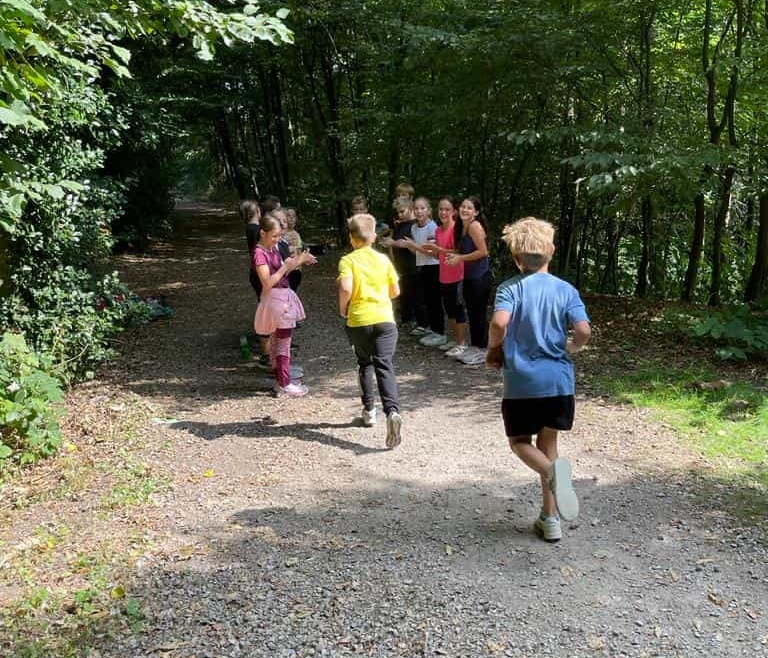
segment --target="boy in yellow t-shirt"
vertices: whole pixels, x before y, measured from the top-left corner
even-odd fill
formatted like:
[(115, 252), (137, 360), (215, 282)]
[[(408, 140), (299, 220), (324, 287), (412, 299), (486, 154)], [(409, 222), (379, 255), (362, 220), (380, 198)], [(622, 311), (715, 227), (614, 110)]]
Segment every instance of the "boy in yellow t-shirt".
[(391, 261), (384, 255), (373, 250), (371, 246), (376, 238), (376, 220), (371, 214), (355, 214), (347, 221), (353, 251), (339, 260), (338, 290), (339, 312), (346, 320), (346, 332), (356, 354), (363, 409), (362, 420), (364, 426), (371, 427), (376, 421), (374, 374), (387, 422), (386, 446), (391, 449), (400, 444), (402, 419), (399, 413), (399, 394), (393, 362), (398, 336), (391, 300), (400, 294), (398, 278)]

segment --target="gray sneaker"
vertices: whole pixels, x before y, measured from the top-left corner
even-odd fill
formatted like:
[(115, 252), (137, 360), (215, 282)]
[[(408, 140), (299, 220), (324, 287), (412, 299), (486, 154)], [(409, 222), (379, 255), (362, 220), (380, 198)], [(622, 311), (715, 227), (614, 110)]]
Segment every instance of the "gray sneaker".
[(402, 418), (399, 413), (392, 411), (387, 416), (387, 426), (386, 447), (392, 449), (398, 446), (401, 442), (401, 434)]
[(572, 471), (570, 462), (566, 458), (558, 457), (553, 462), (549, 477), (549, 486), (554, 496), (556, 504), (560, 517), (568, 522), (574, 520), (578, 517), (579, 511), (579, 505), (576, 493), (573, 487), (571, 475)]
[(557, 516), (552, 517), (546, 516), (542, 513), (536, 520), (534, 523), (534, 529), (541, 538), (549, 542), (557, 542), (562, 538), (562, 534), (560, 520)]

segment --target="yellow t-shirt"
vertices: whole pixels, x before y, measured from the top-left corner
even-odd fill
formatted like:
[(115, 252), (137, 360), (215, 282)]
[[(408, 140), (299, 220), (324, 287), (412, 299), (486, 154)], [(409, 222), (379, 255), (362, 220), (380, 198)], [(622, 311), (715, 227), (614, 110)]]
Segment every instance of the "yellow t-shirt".
[(352, 289), (347, 318), (347, 325), (351, 327), (365, 326), (385, 322), (394, 322), (394, 315), (391, 300), (389, 295), (390, 285), (399, 280), (392, 264), (388, 257), (367, 246), (356, 249), (339, 260), (339, 275), (337, 279), (352, 277)]

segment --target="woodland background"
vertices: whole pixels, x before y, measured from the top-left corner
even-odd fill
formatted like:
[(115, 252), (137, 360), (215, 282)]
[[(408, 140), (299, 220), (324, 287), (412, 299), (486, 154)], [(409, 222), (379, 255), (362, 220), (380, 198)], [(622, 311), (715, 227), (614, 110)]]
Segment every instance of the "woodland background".
[[(0, 319), (2, 362), (0, 366), (0, 463), (32, 461), (58, 446), (55, 404), (68, 384), (92, 376), (97, 364), (110, 356), (114, 332), (148, 315), (147, 303), (131, 294), (109, 266), (115, 250), (142, 249), (172, 229), (171, 212), (176, 199), (236, 199), (274, 194), (299, 211), (305, 237), (338, 242), (352, 196), (364, 193), (377, 216), (387, 217), (395, 184), (406, 179), (425, 196), (477, 194), (482, 199), (495, 237), (504, 223), (528, 214), (551, 219), (558, 228), (555, 272), (589, 292), (706, 304), (720, 310), (700, 314), (687, 325), (693, 334), (734, 338), (722, 355), (737, 359), (764, 358), (768, 350), (768, 106), (768, 0), (645, 1), (336, 1), (332, 2), (170, 1), (0, 0)], [(491, 240), (496, 272), (510, 271), (496, 242)]]

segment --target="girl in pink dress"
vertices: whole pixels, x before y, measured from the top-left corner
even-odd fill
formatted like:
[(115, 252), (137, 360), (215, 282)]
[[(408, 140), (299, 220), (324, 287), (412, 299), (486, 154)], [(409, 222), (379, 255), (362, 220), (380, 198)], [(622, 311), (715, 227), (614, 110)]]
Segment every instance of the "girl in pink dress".
[(282, 231), (279, 221), (269, 214), (260, 219), (259, 240), (253, 251), (253, 268), (256, 272), (262, 285), (261, 297), (254, 319), (254, 329), (257, 334), (270, 335), (270, 357), (275, 370), (277, 382), (275, 391), (279, 395), (298, 397), (305, 395), (308, 391), (307, 387), (300, 383), (290, 382), (290, 352), (292, 333), (297, 321), (305, 319), (304, 308), (299, 298), (289, 285), (288, 274), (304, 264), (316, 264), (316, 257), (305, 251), (283, 260), (277, 247)]

